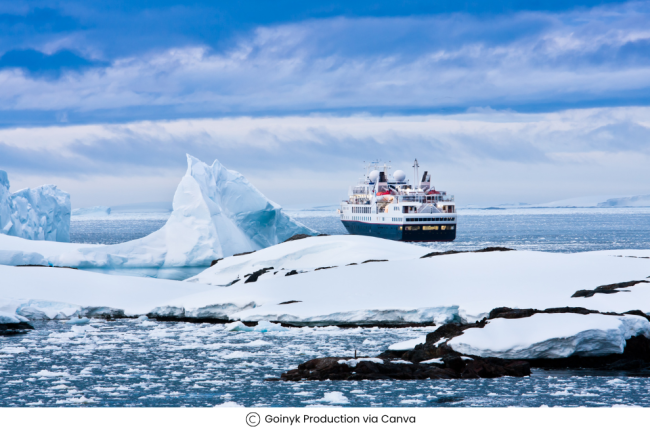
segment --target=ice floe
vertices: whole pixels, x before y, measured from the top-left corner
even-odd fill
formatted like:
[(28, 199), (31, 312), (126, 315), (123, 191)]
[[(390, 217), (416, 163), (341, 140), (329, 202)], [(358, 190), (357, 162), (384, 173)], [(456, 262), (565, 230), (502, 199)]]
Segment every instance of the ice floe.
[[(612, 294), (598, 293), (591, 297), (571, 298), (578, 290), (592, 290), (598, 286), (635, 280), (648, 281), (648, 259), (637, 258), (650, 256), (650, 251), (608, 251), (568, 254), (523, 251), (468, 253), (432, 257), (423, 259), (417, 258), (421, 248), (379, 239), (350, 236), (329, 236), (298, 240), (232, 259), (245, 260), (249, 269), (267, 262), (288, 260), (288, 247), (301, 254), (306, 249), (315, 249), (322, 243), (327, 260), (333, 260), (330, 246), (342, 242), (346, 259), (360, 264), (315, 270), (317, 256), (304, 258), (304, 272), (293, 275), (262, 278), (253, 283), (238, 283), (227, 287), (213, 286), (196, 282), (182, 282), (100, 274), (67, 269), (0, 266), (0, 304), (5, 306), (2, 311), (35, 319), (69, 318), (73, 316), (98, 317), (123, 314), (131, 317), (147, 314), (151, 317), (198, 320), (209, 319), (249, 322), (269, 321), (298, 325), (322, 326), (339, 324), (382, 325), (413, 323), (422, 324), (477, 321), (486, 316), (493, 309), (499, 307), (544, 309), (558, 307), (581, 307), (599, 311), (623, 313), (632, 310), (650, 311), (650, 283), (641, 283)], [(412, 255), (408, 259), (387, 255), (392, 246)], [(386, 261), (362, 263), (368, 259), (369, 245), (373, 245), (378, 258)], [(359, 241), (361, 248), (344, 246)]]

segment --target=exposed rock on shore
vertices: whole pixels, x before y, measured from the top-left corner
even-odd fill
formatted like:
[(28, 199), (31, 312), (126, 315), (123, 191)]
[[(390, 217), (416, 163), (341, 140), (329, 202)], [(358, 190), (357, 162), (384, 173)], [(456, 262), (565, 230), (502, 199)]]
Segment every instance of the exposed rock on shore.
[(311, 380), (376, 380), (397, 379), (404, 380), (427, 379), (457, 379), (490, 378), (506, 376), (524, 377), (530, 374), (530, 364), (525, 361), (507, 361), (496, 359), (475, 359), (451, 353), (433, 363), (419, 363), (415, 364), (407, 361), (395, 359), (363, 358), (348, 358), (330, 357), (314, 359), (299, 365), (297, 369), (291, 370), (281, 375), (281, 380), (288, 381)]
[[(589, 368), (594, 369), (650, 371), (650, 322), (645, 314), (605, 314), (582, 308), (553, 308), (545, 310), (525, 309), (512, 309), (503, 307), (492, 310), (488, 318), (469, 324), (448, 323), (428, 334), (424, 342), (409, 350), (388, 350), (374, 358), (319, 358), (308, 361), (282, 375), (281, 380), (289, 381), (306, 380), (450, 379), (489, 378), (508, 376), (520, 377), (530, 374), (530, 368), (565, 369)], [(539, 323), (548, 325), (543, 329), (539, 329)]]

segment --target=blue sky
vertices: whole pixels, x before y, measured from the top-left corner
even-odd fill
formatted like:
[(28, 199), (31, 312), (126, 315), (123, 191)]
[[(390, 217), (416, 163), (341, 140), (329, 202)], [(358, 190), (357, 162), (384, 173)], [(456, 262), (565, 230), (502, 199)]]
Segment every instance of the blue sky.
[(648, 192), (650, 145), (647, 110), (650, 100), (650, 2), (551, 1), (459, 2), (392, 1), (322, 2), (178, 2), (158, 1), (88, 2), (45, 1), (0, 3), (0, 168), (8, 172), (14, 188), (53, 182), (72, 193), (74, 206), (167, 200), (183, 172), (185, 151), (209, 161), (216, 159), (250, 177), (270, 197), (284, 204), (336, 202), (356, 177), (361, 161), (380, 157), (404, 169), (415, 156), (440, 174), (439, 185), (455, 193), (460, 203), (537, 202), (583, 195), (622, 195)]

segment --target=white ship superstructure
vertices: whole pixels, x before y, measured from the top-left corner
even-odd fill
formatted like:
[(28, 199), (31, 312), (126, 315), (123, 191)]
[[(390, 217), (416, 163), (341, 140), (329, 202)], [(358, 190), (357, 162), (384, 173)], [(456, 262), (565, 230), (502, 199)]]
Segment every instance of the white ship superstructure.
[(342, 222), (350, 234), (374, 236), (388, 239), (417, 242), (452, 241), (456, 238), (457, 217), (454, 196), (447, 195), (446, 191), (438, 191), (431, 183), (431, 176), (426, 170), (420, 178), (418, 171), (419, 165), (416, 158), (413, 166), (415, 182), (409, 182), (403, 170), (396, 170), (391, 175), (387, 174), (391, 168), (385, 164), (381, 167), (379, 162), (373, 162), (366, 167), (366, 173), (355, 186), (350, 187), (347, 199), (342, 201), (339, 211)]

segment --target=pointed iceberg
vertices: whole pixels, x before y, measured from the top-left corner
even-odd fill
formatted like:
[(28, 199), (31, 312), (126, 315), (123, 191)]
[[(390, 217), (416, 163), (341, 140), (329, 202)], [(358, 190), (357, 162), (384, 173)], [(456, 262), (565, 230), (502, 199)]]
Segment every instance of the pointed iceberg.
[(261, 249), (277, 244), (296, 234), (316, 235), (316, 232), (295, 221), (283, 212), (281, 207), (267, 198), (244, 177), (238, 172), (227, 169), (217, 160), (210, 166), (187, 154), (188, 168), (175, 193), (173, 201), (173, 211), (165, 226), (145, 238), (106, 248), (118, 252), (131, 247), (157, 250), (164, 255), (162, 267), (207, 266), (212, 260)]

